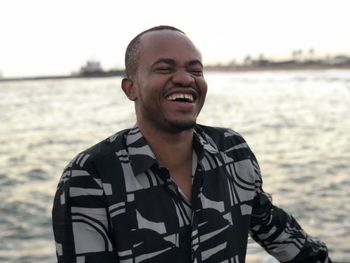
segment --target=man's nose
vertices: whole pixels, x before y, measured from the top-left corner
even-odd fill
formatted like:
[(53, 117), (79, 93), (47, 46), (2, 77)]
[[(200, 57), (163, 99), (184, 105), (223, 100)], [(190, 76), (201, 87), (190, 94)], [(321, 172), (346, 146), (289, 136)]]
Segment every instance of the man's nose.
[(179, 69), (181, 70), (177, 70), (174, 74), (172, 80), (174, 83), (175, 84), (183, 86), (192, 86), (192, 85), (195, 81), (195, 80), (191, 73), (187, 71), (184, 69)]

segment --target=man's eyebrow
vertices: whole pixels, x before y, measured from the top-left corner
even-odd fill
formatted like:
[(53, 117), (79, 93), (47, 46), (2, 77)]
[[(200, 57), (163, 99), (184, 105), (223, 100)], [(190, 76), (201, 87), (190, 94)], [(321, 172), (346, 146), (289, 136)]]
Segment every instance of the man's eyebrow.
[(161, 58), (157, 60), (153, 63), (152, 62), (152, 66), (163, 63), (165, 64), (174, 65), (176, 64), (174, 59), (168, 58)]
[(192, 60), (187, 63), (189, 67), (190, 66), (199, 65), (203, 68), (203, 65), (201, 61), (197, 59), (193, 60)]
[[(157, 60), (153, 63), (152, 62), (152, 66), (159, 64), (163, 64), (162, 63), (170, 65), (175, 65), (176, 63), (177, 62), (173, 59), (169, 58), (161, 58)], [(203, 65), (201, 61), (197, 59), (193, 59), (195, 60), (191, 60), (185, 64), (188, 66), (200, 65), (203, 69)]]

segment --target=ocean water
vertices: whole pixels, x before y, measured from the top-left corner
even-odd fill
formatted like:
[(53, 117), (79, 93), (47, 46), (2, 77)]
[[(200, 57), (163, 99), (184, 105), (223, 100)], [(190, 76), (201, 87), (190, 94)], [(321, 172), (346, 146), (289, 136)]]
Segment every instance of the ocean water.
[[(243, 135), (259, 160), (263, 175), (265, 191), (271, 193), (275, 204), (291, 213), (311, 236), (316, 236), (326, 243), (329, 248), (331, 257), (337, 262), (350, 262), (350, 71), (330, 70), (326, 71), (296, 71), (225, 73), (206, 73), (209, 90), (206, 102), (198, 122), (209, 125), (230, 127)], [(55, 252), (51, 224), (51, 212), (53, 195), (63, 168), (75, 154), (121, 129), (134, 125), (133, 105), (125, 98), (120, 88), (120, 77), (97, 79), (83, 79), (0, 82), (0, 262), (37, 262), (48, 263), (55, 262)], [(248, 262), (275, 262), (251, 240), (248, 247)]]

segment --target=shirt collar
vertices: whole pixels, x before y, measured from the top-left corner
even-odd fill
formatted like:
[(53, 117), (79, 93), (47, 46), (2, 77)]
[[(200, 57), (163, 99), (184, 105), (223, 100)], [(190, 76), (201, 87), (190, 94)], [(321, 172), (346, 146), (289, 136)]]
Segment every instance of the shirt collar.
[(157, 163), (155, 156), (147, 142), (145, 138), (137, 126), (133, 127), (135, 128), (130, 129), (126, 136), (126, 144), (129, 157), (134, 174), (137, 175), (145, 171)]
[[(135, 175), (141, 174), (150, 168), (154, 165), (158, 163), (153, 152), (152, 151), (145, 138), (137, 126), (133, 127), (126, 135), (126, 144), (129, 157), (134, 174)], [(198, 162), (202, 159), (205, 151), (211, 154), (215, 154), (219, 153), (216, 145), (210, 137), (197, 125), (194, 129), (194, 140), (193, 145), (198, 157)]]
[(218, 154), (219, 152), (217, 146), (211, 137), (206, 133), (205, 134), (204, 130), (198, 125), (197, 124), (194, 130), (194, 147), (200, 157), (202, 152), (204, 154), (203, 150), (204, 151), (206, 151), (212, 154)]

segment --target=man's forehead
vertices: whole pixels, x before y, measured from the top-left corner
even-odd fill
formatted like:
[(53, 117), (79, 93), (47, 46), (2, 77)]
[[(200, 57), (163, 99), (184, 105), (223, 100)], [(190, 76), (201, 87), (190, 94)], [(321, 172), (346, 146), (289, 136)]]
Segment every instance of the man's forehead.
[(178, 31), (172, 30), (167, 30), (161, 30), (148, 32), (143, 35), (140, 39), (140, 41), (141, 45), (147, 48), (164, 45), (166, 46), (170, 46), (176, 42), (177, 43), (181, 43), (191, 48), (196, 49), (194, 45), (190, 39), (183, 33)]
[(186, 50), (189, 51), (199, 59), (201, 59), (201, 55), (199, 51), (195, 46), (191, 40), (183, 33), (178, 31), (172, 30), (160, 30), (158, 31), (154, 31), (148, 32), (140, 38), (141, 50), (142, 53), (147, 53), (151, 51), (151, 50), (160, 53), (167, 51), (176, 49), (177, 50), (181, 49), (182, 53), (186, 53)]
[(163, 38), (163, 39), (171, 37), (177, 37), (184, 38), (188, 39), (186, 35), (182, 32), (174, 30), (166, 29), (161, 29), (163, 30), (158, 30), (150, 31), (145, 33), (141, 36), (141, 40), (152, 39), (158, 39)]

